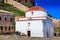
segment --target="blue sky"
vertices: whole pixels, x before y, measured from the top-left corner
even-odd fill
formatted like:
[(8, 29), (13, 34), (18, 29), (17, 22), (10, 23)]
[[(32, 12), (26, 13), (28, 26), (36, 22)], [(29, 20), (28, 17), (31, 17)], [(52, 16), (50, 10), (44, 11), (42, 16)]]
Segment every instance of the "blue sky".
[(35, 5), (43, 7), (44, 9), (48, 11), (49, 14), (57, 19), (60, 19), (60, 0), (34, 0)]

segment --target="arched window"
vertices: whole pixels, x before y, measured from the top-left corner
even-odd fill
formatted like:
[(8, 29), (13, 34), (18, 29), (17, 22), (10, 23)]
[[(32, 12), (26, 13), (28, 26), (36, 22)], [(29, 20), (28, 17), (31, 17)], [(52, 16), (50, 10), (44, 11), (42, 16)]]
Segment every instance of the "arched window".
[(34, 12), (31, 12), (32, 14), (33, 17)]
[(9, 30), (10, 32), (10, 28), (9, 26)]
[(3, 31), (3, 27), (0, 27), (1, 29), (1, 31)]
[(12, 18), (10, 18), (10, 22), (12, 22)]
[(1, 18), (0, 16), (0, 20), (1, 22)]
[(30, 0), (30, 3), (34, 2), (32, 1), (34, 0)]
[(27, 2), (27, 0), (24, 1)]
[(5, 21), (7, 21), (7, 17), (5, 17)]

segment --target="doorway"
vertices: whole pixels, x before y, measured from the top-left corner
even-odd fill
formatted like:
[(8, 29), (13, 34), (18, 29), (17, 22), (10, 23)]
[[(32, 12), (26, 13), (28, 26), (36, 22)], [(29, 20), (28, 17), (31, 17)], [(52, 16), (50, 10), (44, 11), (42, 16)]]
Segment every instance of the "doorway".
[(31, 36), (31, 31), (27, 31), (27, 36), (31, 37), (29, 36)]

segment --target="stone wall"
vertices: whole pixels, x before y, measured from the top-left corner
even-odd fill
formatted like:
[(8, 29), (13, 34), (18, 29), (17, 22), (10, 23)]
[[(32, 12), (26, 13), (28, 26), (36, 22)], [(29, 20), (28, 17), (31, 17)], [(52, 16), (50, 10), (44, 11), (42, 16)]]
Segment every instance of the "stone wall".
[(16, 1), (28, 7), (34, 6), (33, 5), (33, 0), (14, 0)]
[(5, 4), (6, 3), (10, 4), (19, 9), (25, 12), (25, 11), (29, 10), (27, 9), (29, 8), (20, 3), (16, 1), (12, 0), (6, 0), (8, 1), (5, 0)]

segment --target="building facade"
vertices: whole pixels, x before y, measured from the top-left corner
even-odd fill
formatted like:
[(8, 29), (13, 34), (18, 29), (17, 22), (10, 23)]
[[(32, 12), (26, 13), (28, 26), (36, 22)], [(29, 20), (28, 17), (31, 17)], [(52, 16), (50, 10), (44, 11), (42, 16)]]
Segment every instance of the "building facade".
[(14, 33), (14, 15), (11, 13), (5, 12), (0, 10), (0, 34), (5, 33)]
[(28, 9), (26, 13), (25, 12), (25, 17), (23, 18), (19, 18), (18, 22), (17, 20), (16, 23), (16, 30), (14, 31), (18, 32), (22, 33), (19, 35), (21, 35), (25, 34), (26, 36), (35, 37), (53, 37), (54, 35), (54, 26), (52, 20), (50, 18), (49, 19), (47, 15), (48, 15), (46, 11), (41, 7), (37, 6), (35, 6), (30, 8), (29, 7), (29, 11)]

